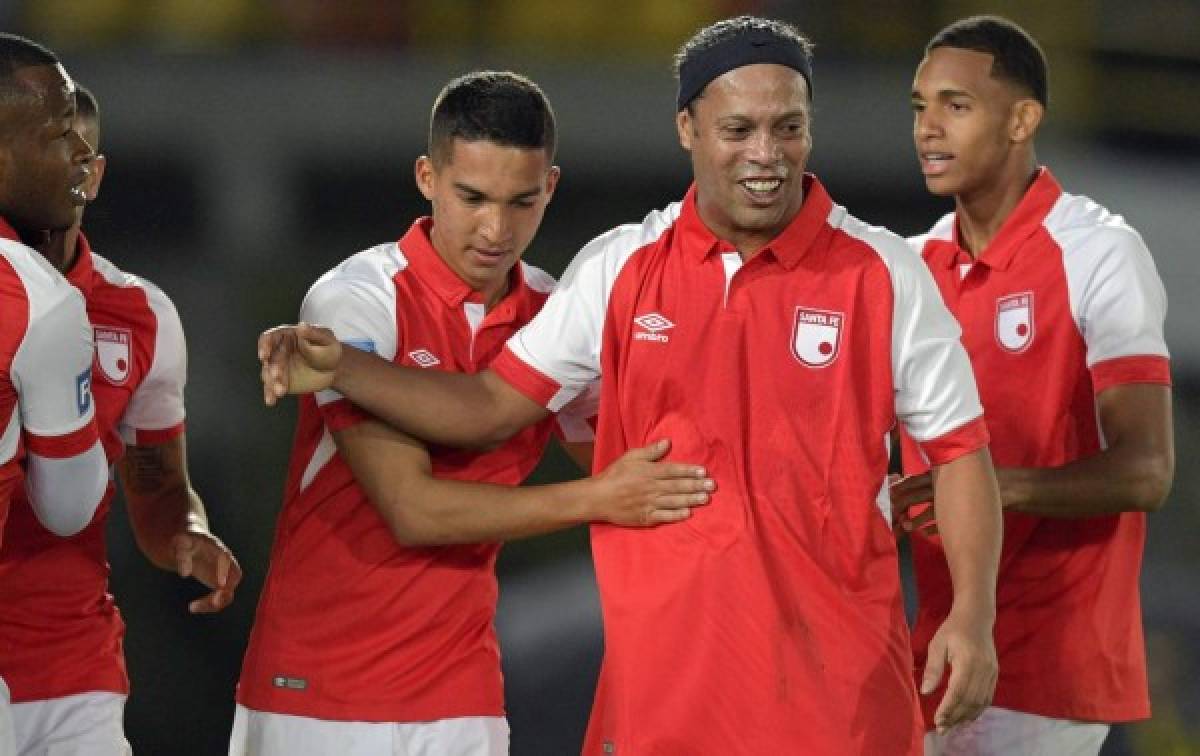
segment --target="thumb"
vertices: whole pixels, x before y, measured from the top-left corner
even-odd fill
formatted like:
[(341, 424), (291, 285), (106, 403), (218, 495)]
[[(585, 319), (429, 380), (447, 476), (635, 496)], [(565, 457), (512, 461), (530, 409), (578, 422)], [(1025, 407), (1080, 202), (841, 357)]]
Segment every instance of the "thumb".
[(937, 689), (943, 677), (946, 659), (946, 650), (945, 643), (939, 638), (935, 638), (929, 646), (925, 669), (923, 674), (920, 691), (921, 695), (929, 695)]
[(666, 455), (670, 448), (670, 441), (667, 439), (660, 439), (646, 446), (635, 450), (635, 456), (641, 459), (653, 462), (661, 459)]

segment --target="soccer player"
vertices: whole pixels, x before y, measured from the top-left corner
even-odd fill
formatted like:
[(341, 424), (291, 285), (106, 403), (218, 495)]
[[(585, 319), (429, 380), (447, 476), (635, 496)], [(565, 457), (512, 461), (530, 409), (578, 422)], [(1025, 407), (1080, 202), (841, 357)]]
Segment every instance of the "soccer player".
[[(91, 388), (92, 341), (81, 295), (31, 247), (48, 233), (69, 227), (84, 200), (83, 183), (89, 174), (85, 162), (91, 150), (72, 128), (75, 86), (54, 53), (23, 37), (0, 33), (0, 528), (5, 522), (11, 498), (23, 478), (36, 517), (57, 535), (70, 535), (88, 524), (108, 482), (104, 453), (97, 434)], [(14, 749), (7, 687), (0, 679), (0, 754)], [(0, 656), (13, 650), (0, 646)]]
[(585, 753), (919, 753), (923, 742), (884, 483), (890, 429), (903, 422), (937, 471), (937, 503), (955, 587), (954, 607), (935, 638), (934, 659), (953, 668), (937, 722), (944, 729), (973, 717), (989, 702), (996, 668), (990, 636), (1001, 520), (984, 427), (967, 357), (928, 272), (896, 236), (853, 219), (804, 168), (811, 150), (811, 58), (809, 41), (784, 23), (743, 16), (708, 26), (683, 45), (678, 58), (678, 138), (691, 157), (696, 184), (667, 213), (612, 230), (583, 248), (540, 314), (513, 337), (488, 371), (458, 376), (400, 368), (340, 346), (327, 330), (306, 325), (267, 332), (259, 343), (268, 404), (284, 391), (331, 387), (396, 426), (441, 444), (492, 444), (560, 407), (598, 377), (602, 383), (596, 453), (600, 469), (625, 450), (665, 434), (682, 457), (702, 462), (719, 485), (711, 503), (676, 527), (640, 531), (594, 526), (592, 544), (604, 613), (606, 653), (585, 747)]
[[(927, 753), (968, 754), (1097, 753), (1112, 723), (1146, 718), (1149, 710), (1138, 584), (1147, 513), (1160, 508), (1170, 487), (1174, 467), (1169, 366), (1163, 335), (1165, 293), (1143, 239), (1123, 219), (1085, 197), (1066, 193), (1035, 155), (1035, 138), (1048, 104), (1046, 63), (1038, 44), (1016, 23), (983, 15), (958, 21), (934, 35), (915, 74), (912, 92), (915, 146), (929, 192), (954, 198), (955, 210), (911, 242), (924, 257), (948, 305), (963, 327), (963, 340), (974, 367), (990, 431), (1004, 513), (1005, 531), (999, 577), (995, 634), (1000, 674), (993, 706), (971, 725), (944, 735), (930, 734)], [(913, 636), (919, 670), (925, 662), (929, 640), (950, 609), (951, 579), (944, 566), (945, 540), (917, 526), (912, 545), (921, 605)], [(900, 510), (930, 498), (930, 475), (910, 442), (903, 453), (909, 477), (892, 488), (893, 505)]]
[[(236, 754), (508, 753), (500, 663), (494, 628), (497, 542), (596, 520), (648, 526), (679, 520), (704, 501), (712, 484), (694, 465), (651, 464), (668, 450), (663, 442), (635, 450), (596, 478), (559, 485), (516, 488), (536, 465), (554, 421), (547, 418), (483, 454), (423, 447), (328, 390), (304, 398), (270, 568), (243, 667), (230, 752)], [(330, 325), (337, 338), (362, 350), (429, 373), (475, 372), (488, 366), (511, 335), (540, 309), (554, 283), (547, 274), (519, 260), (538, 228), (557, 180), (554, 113), (538, 85), (515, 73), (471, 72), (448, 83), (433, 105), (427, 155), (416, 160), (415, 181), (432, 206), (432, 217), (418, 219), (401, 239), (356, 254), (318, 280), (305, 299), (301, 317)], [(587, 399), (559, 422), (566, 441), (590, 444), (593, 407)]]
[[(92, 251), (80, 228), (84, 206), (78, 206), (72, 227), (52, 234), (40, 250), (84, 296), (97, 343), (93, 387), (99, 431), (107, 456), (116, 463), (136, 541), (156, 566), (200, 579), (212, 592), (190, 603), (191, 612), (217, 612), (231, 601), (242, 571), (224, 544), (209, 532), (204, 505), (189, 483), (186, 464), (183, 396), (187, 353), (179, 317), (167, 296), (150, 282), (122, 271)], [(121, 722), (129, 685), (122, 651), (123, 623), (106, 585), (108, 572), (104, 534), (113, 489), (110, 485), (98, 513), (81, 533), (69, 539), (56, 538), (35, 520), (24, 496), (16, 496), (0, 560), (0, 646), (9, 650), (0, 657), (0, 673), (11, 687), (17, 754), (41, 754), (58, 747), (98, 756), (130, 753)], [(97, 103), (91, 93), (80, 86), (76, 91), (75, 131), (91, 146), (90, 173), (83, 187), (88, 202), (96, 199), (107, 159), (98, 152), (99, 128)]]

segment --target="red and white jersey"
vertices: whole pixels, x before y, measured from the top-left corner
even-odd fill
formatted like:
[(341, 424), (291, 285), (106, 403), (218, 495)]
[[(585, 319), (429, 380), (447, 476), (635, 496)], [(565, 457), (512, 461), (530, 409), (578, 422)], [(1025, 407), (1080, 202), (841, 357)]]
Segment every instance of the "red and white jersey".
[(584, 753), (790, 753), (833, 754), (920, 753), (922, 735), (885, 486), (889, 430), (902, 421), (937, 465), (984, 446), (987, 437), (967, 358), (958, 341), (959, 332), (926, 271), (900, 238), (850, 217), (810, 175), (801, 212), (779, 236), (745, 264), (731, 245), (715, 237), (699, 217), (693, 188), (681, 204), (598, 237), (578, 255), (540, 315), (514, 337), (492, 368), (522, 392), (553, 410), (599, 375), (602, 389), (595, 462), (600, 470), (626, 450), (666, 437), (672, 441), (671, 459), (704, 465), (718, 484), (711, 501), (682, 523), (642, 531), (594, 524), (591, 538), (605, 621), (606, 652)]
[[(0, 674), (9, 684), (14, 702), (49, 699), (90, 691), (129, 692), (122, 647), (124, 626), (107, 586), (108, 572), (104, 533), (113, 490), (111, 483), (92, 521), (77, 535), (63, 539), (46, 530), (36, 519), (21, 486), (14, 498), (7, 536), (0, 553)], [(93, 252), (81, 235), (76, 261), (66, 278), (83, 295), (96, 340), (92, 372), (96, 422), (110, 464), (121, 457), (125, 442), (148, 446), (169, 440), (184, 432), (183, 392), (186, 374), (186, 348), (180, 320), (170, 299), (153, 283), (124, 272)]]
[(25, 451), (49, 459), (67, 459), (89, 451), (97, 439), (90, 382), (92, 339), (81, 296), (42, 255), (22, 244), (15, 230), (0, 217), (0, 529), (4, 525), (11, 497), (15, 495), (22, 472), (20, 462)]
[[(954, 213), (944, 217), (925, 235), (911, 240), (930, 268), (946, 302), (962, 324), (964, 344), (971, 357), (992, 438), (991, 451), (996, 467), (1057, 467), (1100, 452), (1104, 444), (1097, 417), (1096, 396), (1111, 386), (1133, 383), (1170, 384), (1168, 356), (1162, 333), (1167, 298), (1151, 257), (1140, 236), (1120, 218), (1085, 197), (1064, 193), (1049, 171), (1044, 168), (978, 261), (960, 247)], [(994, 700), (996, 706), (1057, 718), (1112, 722), (1148, 717), (1149, 709), (1138, 583), (1146, 526), (1144, 513), (1062, 520), (1006, 512), (995, 631), (1001, 673)], [(912, 544), (921, 606), (912, 637), (920, 668), (929, 641), (951, 605), (951, 584), (939, 538), (914, 537)], [(920, 472), (925, 466), (905, 452), (906, 472)]]
[[(238, 688), (237, 701), (249, 709), (333, 720), (416, 722), (466, 716), (500, 716), (504, 711), (499, 651), (493, 626), (497, 589), (493, 568), (499, 545), (479, 544), (419, 548), (400, 546), (336, 449), (331, 434), (370, 418), (333, 391), (303, 397), (268, 577), (261, 597)], [(300, 319), (330, 327), (341, 341), (410, 367), (472, 373), (487, 367), (509, 337), (540, 309), (554, 282), (549, 275), (522, 262), (512, 269), (510, 293), (486, 313), (483, 299), (447, 266), (429, 242), (430, 218), (419, 219), (399, 242), (381, 245), (354, 255), (317, 281), (305, 299)], [(549, 418), (487, 454), (431, 447), (434, 475), (445, 479), (515, 485), (524, 480), (538, 462), (554, 421)], [(568, 440), (591, 440), (591, 426), (579, 421), (563, 427)]]

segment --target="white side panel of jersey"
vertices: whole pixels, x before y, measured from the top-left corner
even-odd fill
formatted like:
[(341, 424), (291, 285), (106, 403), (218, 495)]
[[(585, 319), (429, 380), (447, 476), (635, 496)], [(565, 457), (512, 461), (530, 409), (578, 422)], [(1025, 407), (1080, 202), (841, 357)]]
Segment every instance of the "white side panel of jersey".
[(843, 207), (835, 206), (829, 217), (829, 223), (872, 247), (889, 271), (893, 292), (892, 367), (897, 416), (913, 438), (919, 442), (935, 439), (955, 430), (980, 417), (982, 409), (968, 356), (960, 341), (961, 329), (943, 302), (931, 274), (923, 261), (902, 239), (883, 229), (869, 226), (847, 214)]
[(521, 261), (522, 276), (527, 287), (539, 293), (549, 293), (553, 291), (556, 286), (556, 282), (553, 277), (540, 268)]
[[(318, 279), (306, 296), (299, 315), (302, 321), (330, 328), (341, 342), (375, 353), (388, 360), (394, 359), (399, 347), (397, 329), (396, 291), (393, 276), (407, 267), (407, 261), (395, 242), (374, 247), (354, 255)], [(316, 399), (320, 406), (340, 399), (342, 395), (331, 390), (317, 392)]]
[(7, 253), (14, 245), (7, 243), (5, 253), (25, 285), (29, 303), (29, 321), (25, 336), (14, 357), (10, 369), (14, 385), (18, 390), (21, 423), (26, 431), (43, 438), (66, 436), (86, 426), (94, 416), (90, 373), (93, 356), (93, 337), (82, 295), (37, 253), (27, 251), (22, 247), (13, 254)]
[(673, 203), (663, 210), (651, 212), (641, 223), (620, 226), (594, 239), (579, 252), (537, 316), (510, 338), (508, 348), (523, 362), (556, 382), (561, 388), (548, 404), (548, 409), (556, 413), (599, 378), (601, 342), (607, 307), (612, 288), (623, 266), (635, 252), (659, 238), (678, 219), (681, 203)]
[(1063, 193), (1046, 218), (1043, 224), (1062, 251), (1071, 311), (1087, 348), (1086, 362), (1089, 367), (1110, 359), (1132, 356), (1168, 356), (1163, 330), (1167, 304), (1165, 291), (1150, 253), (1140, 235), (1117, 216), (1085, 197)]
[[(134, 393), (119, 424), (119, 430), (126, 443), (135, 443), (137, 430), (149, 431), (173, 428), (185, 420), (184, 394), (187, 372), (187, 352), (185, 335), (177, 310), (167, 295), (153, 283), (135, 276), (128, 276), (129, 285), (141, 288), (145, 293), (156, 320), (156, 334), (151, 366)], [(95, 267), (109, 277), (106, 268), (112, 268), (111, 264), (96, 256)]]

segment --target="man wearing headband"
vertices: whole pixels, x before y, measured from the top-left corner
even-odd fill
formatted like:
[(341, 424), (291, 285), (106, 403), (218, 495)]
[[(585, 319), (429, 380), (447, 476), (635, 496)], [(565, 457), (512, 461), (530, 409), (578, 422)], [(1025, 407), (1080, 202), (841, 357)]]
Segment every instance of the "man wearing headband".
[[(1161, 508), (1172, 483), (1174, 460), (1169, 360), (1163, 335), (1165, 291), (1143, 239), (1122, 219), (1085, 197), (1065, 193), (1049, 169), (1038, 164), (1034, 142), (1048, 103), (1047, 66), (1041, 49), (1028, 33), (1007, 19), (984, 16), (960, 20), (939, 32), (928, 45), (912, 85), (913, 137), (929, 192), (954, 199), (955, 210), (911, 242), (925, 259), (948, 305), (961, 322), (991, 429), (1006, 525), (999, 577), (995, 636), (1001, 671), (994, 703), (972, 726), (927, 740), (928, 754), (1097, 754), (1112, 722), (1145, 719), (1150, 713), (1138, 583), (1148, 512)], [(912, 636), (919, 666), (933, 630), (945, 618), (950, 582), (940, 541), (917, 527), (912, 544), (921, 605)], [(892, 489), (899, 512), (929, 499), (929, 477), (920, 458), (905, 445), (905, 470), (912, 475)]]
[(635, 533), (593, 525), (592, 545), (604, 613), (606, 652), (584, 751), (588, 754), (730, 753), (919, 754), (922, 731), (904, 617), (885, 481), (889, 432), (901, 421), (938, 472), (938, 514), (956, 590), (954, 610), (937, 634), (933, 653), (953, 668), (938, 722), (945, 729), (975, 716), (989, 702), (996, 669), (990, 637), (1000, 536), (999, 508), (981, 410), (958, 331), (927, 271), (899, 238), (851, 218), (804, 169), (810, 150), (810, 43), (790, 27), (778, 22), (744, 16), (705, 27), (679, 52), (678, 134), (692, 161), (695, 183), (680, 203), (598, 237), (580, 252), (541, 313), (513, 337), (489, 370), (468, 377), (400, 370), (338, 346), (328, 331), (310, 326), (276, 329), (260, 338), (266, 397), (333, 386), (353, 401), (415, 435), (453, 445), (489, 444), (560, 408), (598, 377), (602, 384), (595, 462), (600, 468), (647, 439), (669, 436), (679, 457), (703, 464), (718, 485), (710, 503), (680, 525)]

